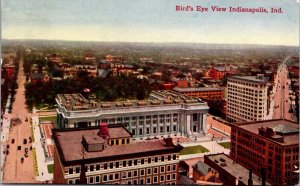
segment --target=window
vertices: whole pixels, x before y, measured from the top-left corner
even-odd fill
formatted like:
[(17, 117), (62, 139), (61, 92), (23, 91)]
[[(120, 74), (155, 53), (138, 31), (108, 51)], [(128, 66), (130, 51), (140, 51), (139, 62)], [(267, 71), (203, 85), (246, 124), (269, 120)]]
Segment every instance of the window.
[(141, 164), (144, 164), (144, 159), (141, 159)]
[(173, 167), (173, 171), (177, 170), (176, 169), (176, 165), (174, 163)]
[(147, 180), (147, 184), (151, 184), (151, 178), (148, 177)]
[(90, 177), (89, 179), (89, 183), (94, 183), (94, 177)]
[(129, 144), (130, 140), (128, 139), (126, 139), (127, 144)]
[(173, 131), (176, 131), (176, 126), (173, 126)]
[(173, 155), (173, 160), (176, 160), (176, 154)]
[(149, 134), (150, 132), (150, 128), (146, 128), (146, 134)]
[(147, 175), (151, 175), (151, 168), (147, 168)]
[(148, 158), (148, 162), (150, 165), (151, 161), (151, 158)]
[(119, 168), (119, 162), (116, 162), (115, 166), (117, 167), (115, 168)]
[(140, 184), (143, 185), (144, 185), (144, 179), (140, 179)]
[(77, 178), (75, 181), (75, 184), (79, 184), (80, 182), (79, 178), (78, 180)]
[(103, 175), (103, 182), (106, 182), (107, 180), (107, 175)]
[(153, 169), (154, 174), (157, 174), (158, 173), (158, 169), (159, 168), (155, 167)]
[(94, 171), (94, 165), (90, 165), (90, 171)]
[(163, 133), (163, 127), (161, 125), (160, 129), (160, 133)]
[(143, 133), (143, 131), (140, 127), (139, 131), (139, 135), (142, 135)]
[(73, 184), (73, 180), (68, 180), (68, 184)]
[(164, 156), (161, 156), (161, 161), (164, 162)]
[(153, 132), (155, 135), (156, 131), (156, 127), (153, 128)]
[(157, 183), (158, 181), (158, 177), (156, 176), (154, 177), (153, 178), (153, 183)]
[(122, 172), (122, 178), (126, 178), (126, 172)]
[(171, 175), (169, 174), (167, 174), (167, 181), (170, 181), (171, 179)]
[(172, 179), (175, 180), (176, 180), (176, 174), (174, 172), (172, 175)]
[(170, 128), (171, 127), (167, 126), (167, 132), (170, 132)]
[(134, 161), (134, 165), (137, 165), (138, 161), (136, 158)]
[(144, 169), (141, 169), (140, 172), (140, 176), (144, 176), (145, 174), (145, 173)]
[(95, 178), (95, 182), (98, 183), (100, 182), (100, 176), (96, 176)]
[(76, 171), (75, 169), (76, 173), (80, 173), (80, 167), (76, 167)]
[(130, 170), (128, 173), (128, 178), (131, 178), (132, 176), (132, 172)]
[(127, 182), (129, 186), (130, 184), (131, 186), (131, 180), (130, 180)]
[(123, 167), (126, 167), (126, 161), (123, 161)]
[(69, 174), (73, 174), (73, 168), (69, 168)]
[(171, 155), (168, 155), (168, 161), (172, 160), (171, 159)]
[(134, 133), (136, 133), (135, 129), (132, 129), (132, 134), (135, 135), (137, 135)]
[(107, 163), (104, 163), (104, 169), (106, 170), (108, 166), (107, 167)]
[(111, 140), (111, 145), (114, 145), (114, 140)]
[(171, 170), (171, 166), (169, 164), (167, 167), (167, 172), (170, 172)]
[(122, 139), (122, 144), (125, 144), (125, 139)]
[(134, 179), (136, 180), (133, 180), (133, 184), (136, 185), (138, 184), (138, 180)]
[(113, 163), (110, 163), (110, 169), (113, 169)]
[(119, 145), (119, 140), (116, 140), (116, 145)]
[(160, 178), (160, 182), (163, 182), (164, 180), (164, 175), (161, 175)]
[(137, 177), (138, 176), (138, 172), (139, 171), (135, 170), (133, 172), (134, 177)]
[(132, 166), (132, 160), (129, 160), (128, 162), (128, 166)]
[(158, 161), (158, 157), (155, 157), (155, 163), (159, 162)]
[(164, 171), (164, 166), (161, 166), (160, 168), (160, 172), (163, 173)]
[(119, 179), (119, 173), (116, 173), (115, 175), (115, 179)]
[(96, 170), (100, 170), (100, 164), (96, 164)]
[(110, 173), (109, 178), (110, 181), (113, 180), (113, 174), (111, 174)]

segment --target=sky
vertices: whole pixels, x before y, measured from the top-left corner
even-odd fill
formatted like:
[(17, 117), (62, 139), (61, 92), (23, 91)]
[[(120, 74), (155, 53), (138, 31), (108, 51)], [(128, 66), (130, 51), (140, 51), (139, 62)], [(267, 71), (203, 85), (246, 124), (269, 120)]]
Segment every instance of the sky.
[[(238, 44), (256, 44), (279, 45), (288, 45), (299, 46), (299, 0), (137, 0), (43, 0), (1, 0), (1, 39), (36, 39), (59, 40), (90, 41), (112, 41), (135, 42), (176, 42)], [(214, 12), (210, 11), (212, 6), (224, 7), (228, 10), (230, 6), (232, 7), (257, 8), (262, 7), (268, 10), (269, 14), (263, 13), (248, 13)], [(209, 12), (183, 11), (181, 12), (175, 11), (176, 5), (189, 6), (200, 6), (208, 8)], [(279, 14), (270, 14), (270, 7), (283, 9), (283, 13)]]

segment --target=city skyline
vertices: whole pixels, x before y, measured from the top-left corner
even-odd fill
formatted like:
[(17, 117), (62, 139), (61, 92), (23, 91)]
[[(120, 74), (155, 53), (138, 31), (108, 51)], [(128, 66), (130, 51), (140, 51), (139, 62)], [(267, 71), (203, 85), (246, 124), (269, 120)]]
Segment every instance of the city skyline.
[[(281, 1), (277, 0), (267, 1), (254, 1), (248, 2), (208, 0), (198, 1), (143, 1), (130, 3), (130, 1), (90, 1), (86, 2), (81, 0), (73, 1), (66, 0), (62, 1), (39, 1), (33, 0), (24, 2), (20, 1), (8, 1), (6, 0), (1, 2), (2, 10), (2, 39), (34, 39), (57, 40), (127, 42), (178, 42), (193, 43), (248, 44), (283, 45), (299, 46), (299, 2), (295, 0), (291, 1)], [(256, 8), (263, 7), (267, 9), (281, 7), (284, 13), (280, 14), (252, 13), (212, 12), (210, 6)], [(183, 11), (176, 11), (176, 5), (189, 6), (200, 6), (209, 8), (209, 12)]]

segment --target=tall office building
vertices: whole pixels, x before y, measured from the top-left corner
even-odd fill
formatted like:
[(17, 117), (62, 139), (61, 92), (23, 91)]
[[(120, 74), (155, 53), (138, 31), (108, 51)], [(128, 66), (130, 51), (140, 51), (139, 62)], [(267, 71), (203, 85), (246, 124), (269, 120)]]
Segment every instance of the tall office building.
[(266, 119), (266, 118), (269, 113), (268, 92), (267, 80), (262, 74), (257, 76), (236, 76), (228, 77), (227, 88), (228, 93), (227, 96), (227, 121), (231, 122), (250, 121), (257, 121)]

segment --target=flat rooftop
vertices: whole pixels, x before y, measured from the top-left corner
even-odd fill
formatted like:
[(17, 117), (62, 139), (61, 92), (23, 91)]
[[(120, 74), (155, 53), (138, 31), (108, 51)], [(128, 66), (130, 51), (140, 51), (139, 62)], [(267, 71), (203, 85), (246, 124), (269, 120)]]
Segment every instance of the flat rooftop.
[[(162, 139), (157, 139), (153, 140), (149, 140), (138, 142), (134, 142), (132, 143), (113, 146), (108, 145), (105, 149), (101, 151), (89, 152), (85, 151), (85, 159), (96, 159), (117, 157), (121, 158), (127, 155), (137, 155), (143, 153), (149, 154), (147, 153), (163, 150), (170, 150), (178, 148), (174, 145), (171, 147), (167, 147), (166, 142)], [(71, 161), (82, 160), (82, 151), (81, 153), (83, 147), (82, 142), (82, 136), (89, 136), (97, 135), (100, 129), (73, 129), (71, 130), (54, 130), (54, 136), (55, 142), (58, 148), (61, 149), (60, 155), (65, 161), (69, 162)], [(109, 130), (110, 138), (121, 138), (130, 136), (127, 130), (122, 127), (110, 127)]]
[(176, 87), (172, 90), (174, 90), (178, 92), (198, 92), (213, 91), (224, 91), (224, 89), (223, 88), (215, 87), (201, 87), (195, 88), (191, 87), (187, 88)]
[(256, 76), (231, 76), (229, 77), (228, 78), (228, 79), (237, 80), (247, 81), (252, 83), (256, 83), (265, 84), (269, 82), (265, 79), (260, 79)]
[(152, 91), (149, 99), (145, 100), (134, 100), (126, 101), (104, 102), (97, 102), (95, 98), (89, 100), (85, 98), (85, 97), (78, 93), (72, 94), (58, 94), (56, 100), (59, 105), (66, 108), (66, 110), (89, 110), (97, 108), (107, 109), (130, 108), (138, 107), (161, 106), (168, 105), (189, 104), (194, 103), (207, 104), (199, 99), (186, 96), (176, 92), (168, 90), (169, 91)]
[[(249, 170), (244, 167), (230, 158), (230, 157), (224, 154), (217, 154), (213, 155), (208, 155), (204, 157), (207, 158), (213, 162), (219, 167), (240, 180), (241, 181), (246, 185), (248, 185), (249, 171)], [(260, 177), (253, 173), (252, 172), (253, 185), (262, 185), (261, 178), (258, 178)], [(221, 165), (221, 163), (226, 163), (225, 167)], [(270, 185), (267, 181), (266, 184), (266, 185)], [(223, 159), (223, 162), (220, 160)]]
[[(290, 145), (299, 144), (299, 124), (290, 121), (279, 119), (281, 120), (270, 120), (255, 122), (239, 123), (240, 124), (236, 124), (241, 128), (257, 135), (259, 135), (258, 130), (258, 129), (262, 127), (267, 128), (272, 128), (274, 132), (276, 132), (284, 134), (283, 136), (284, 140), (284, 143), (276, 142), (279, 143), (282, 145)], [(271, 140), (273, 139), (267, 138)]]

